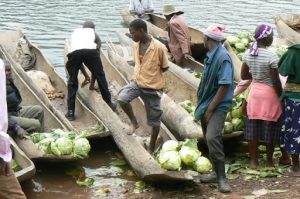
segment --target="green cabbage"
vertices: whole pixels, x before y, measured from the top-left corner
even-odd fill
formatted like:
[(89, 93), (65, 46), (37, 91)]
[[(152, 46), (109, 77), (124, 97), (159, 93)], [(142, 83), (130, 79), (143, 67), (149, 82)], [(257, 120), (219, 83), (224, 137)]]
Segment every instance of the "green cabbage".
[(178, 104), (183, 108), (189, 113), (191, 113), (193, 110), (193, 105), (191, 101), (190, 100), (186, 100)]
[(249, 42), (248, 38), (243, 38), (239, 41), (242, 43), (247, 47), (248, 46), (250, 42)]
[(73, 150), (75, 158), (76, 157), (83, 158), (87, 156), (88, 156), (89, 150), (90, 152), (91, 147), (88, 140), (85, 138), (76, 138), (74, 141)]
[(158, 159), (158, 161), (160, 164), (162, 168), (169, 170), (180, 170), (181, 168), (181, 160), (178, 152), (176, 151), (160, 151)]
[(207, 173), (211, 171), (212, 167), (212, 165), (208, 159), (202, 156), (200, 156), (195, 162), (193, 166), (193, 167), (197, 172), (202, 173)]
[(233, 124), (230, 122), (225, 122), (224, 130), (224, 134), (228, 134), (232, 133), (233, 129)]
[(231, 112), (228, 112), (225, 119), (226, 122), (231, 122), (232, 118), (231, 116)]
[(229, 36), (226, 38), (230, 45), (234, 45), (234, 44), (239, 42), (239, 38), (235, 36)]
[(201, 78), (202, 74), (201, 72), (194, 72), (194, 76), (199, 79)]
[(241, 39), (245, 38), (248, 39), (252, 36), (251, 35), (249, 32), (243, 31), (239, 33), (238, 33), (237, 37)]
[(242, 118), (243, 116), (242, 107), (241, 106), (238, 108), (234, 108), (231, 112), (232, 118)]
[(67, 137), (68, 136), (68, 132), (66, 132), (61, 129), (54, 129), (53, 131), (53, 135), (57, 137)]
[(179, 147), (179, 143), (177, 141), (173, 140), (169, 140), (165, 142), (162, 147), (162, 151), (178, 151)]
[(282, 57), (284, 53), (288, 50), (288, 46), (284, 45), (282, 46), (280, 46), (276, 48), (276, 54), (280, 57)]
[(48, 137), (50, 138), (46, 138), (42, 140), (39, 142), (38, 143), (39, 148), (43, 151), (48, 154), (51, 154), (52, 153), (50, 144), (53, 142), (54, 142), (54, 138)]
[(61, 137), (62, 138), (58, 138), (55, 142), (56, 145), (62, 156), (63, 155), (70, 155), (72, 153), (73, 147), (73, 143), (69, 138)]
[(242, 119), (238, 118), (234, 118), (232, 119), (233, 129), (235, 131), (239, 131), (243, 130), (244, 126), (244, 121)]
[(50, 146), (51, 148), (52, 153), (57, 156), (61, 156), (62, 155), (57, 146), (55, 142), (51, 142)]
[(194, 148), (189, 147), (185, 147), (185, 146), (180, 149), (179, 153), (181, 160), (185, 165), (192, 166), (193, 163), (197, 160), (200, 155), (201, 157), (201, 152), (198, 150)]
[(235, 43), (235, 45), (234, 46), (236, 50), (240, 53), (245, 51), (246, 49), (246, 47), (243, 43), (239, 42), (240, 43)]

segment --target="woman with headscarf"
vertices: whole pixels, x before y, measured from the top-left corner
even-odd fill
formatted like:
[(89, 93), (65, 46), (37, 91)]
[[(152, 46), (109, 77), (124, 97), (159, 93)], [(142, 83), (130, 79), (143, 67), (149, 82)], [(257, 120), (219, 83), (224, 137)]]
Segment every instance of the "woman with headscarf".
[(280, 141), (281, 145), (287, 152), (291, 154), (292, 158), (292, 162), (293, 166), (292, 169), (294, 173), (293, 176), (300, 176), (299, 156), (300, 152), (300, 44), (296, 44), (288, 48), (288, 50), (282, 57), (279, 62), (279, 70), (280, 74), (287, 77), (287, 81), (282, 93), (283, 105), (282, 126), (281, 130), (282, 132)]
[(254, 37), (255, 40), (249, 50), (247, 50), (243, 58), (243, 63), (241, 73), (242, 80), (253, 80), (248, 98), (247, 110), (248, 120), (246, 126), (245, 138), (248, 142), (250, 157), (250, 168), (256, 169), (258, 165), (258, 141), (262, 141), (266, 144), (267, 154), (267, 166), (273, 166), (273, 158), (274, 146), (279, 143), (280, 131), (280, 123), (279, 119), (282, 112), (281, 105), (279, 98), (281, 94), (282, 90), (278, 72), (278, 63), (279, 59), (277, 55), (266, 48), (272, 44), (273, 40), (273, 28), (267, 24), (257, 26)]

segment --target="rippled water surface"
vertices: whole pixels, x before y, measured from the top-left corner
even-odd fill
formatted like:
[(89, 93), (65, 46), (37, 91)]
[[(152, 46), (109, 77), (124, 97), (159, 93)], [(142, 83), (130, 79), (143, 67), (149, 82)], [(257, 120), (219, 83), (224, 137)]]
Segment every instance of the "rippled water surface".
[[(129, 0), (21, 0), (0, 0), (0, 27), (1, 31), (21, 28), (30, 39), (41, 48), (54, 66), (63, 72), (63, 55), (64, 41), (71, 33), (73, 29), (79, 27), (82, 22), (88, 19), (94, 21), (96, 25), (96, 29), (103, 41), (107, 41), (109, 36), (113, 42), (117, 41), (114, 31), (122, 26), (122, 20), (119, 15), (119, 11), (128, 7)], [(164, 4), (171, 3), (185, 12), (184, 16), (187, 22), (197, 28), (202, 29), (211, 24), (218, 23), (222, 23), (227, 25), (227, 34), (236, 33), (242, 30), (253, 31), (257, 24), (264, 22), (273, 23), (273, 17), (278, 14), (285, 13), (300, 13), (300, 0), (230, 0), (158, 0), (154, 0), (155, 12), (160, 13)], [(79, 189), (72, 177), (64, 175), (64, 171), (59, 171), (63, 165), (56, 165), (50, 168), (44, 165), (40, 165), (37, 176), (31, 181), (24, 185), (26, 192), (30, 198), (87, 198), (90, 194), (90, 189)], [(97, 150), (92, 154), (92, 158), (85, 162), (79, 163), (87, 169), (95, 168), (109, 164), (110, 156), (105, 152), (106, 149)], [(111, 183), (111, 177), (101, 177), (100, 180), (104, 183)], [(111, 190), (115, 192), (114, 197), (118, 199), (118, 190)]]
[[(63, 51), (64, 39), (70, 35), (73, 29), (79, 26), (85, 19), (90, 19), (95, 22), (97, 31), (104, 42), (110, 36), (115, 43), (116, 39), (114, 34), (114, 30), (122, 26), (122, 20), (119, 15), (119, 11), (127, 7), (129, 0), (50, 0), (0, 0), (0, 24), (1, 30), (13, 30), (17, 28), (22, 28), (29, 38), (41, 48), (46, 54), (54, 66), (59, 67), (63, 67)], [(273, 16), (282, 13), (300, 13), (300, 0), (259, 0), (209, 0), (153, 0), (156, 12), (160, 13), (164, 4), (171, 3), (185, 12), (184, 16), (189, 24), (197, 28), (202, 29), (211, 24), (216, 23), (222, 23), (227, 24), (227, 33), (235, 33), (244, 30), (253, 31), (258, 23), (266, 22), (273, 23)]]

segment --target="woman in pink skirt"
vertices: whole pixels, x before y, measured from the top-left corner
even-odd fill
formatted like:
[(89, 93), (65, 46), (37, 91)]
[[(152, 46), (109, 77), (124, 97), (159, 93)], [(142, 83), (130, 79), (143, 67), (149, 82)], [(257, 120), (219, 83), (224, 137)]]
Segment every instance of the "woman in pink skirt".
[(281, 105), (279, 98), (281, 94), (282, 90), (278, 72), (278, 63), (279, 59), (276, 54), (266, 49), (266, 48), (272, 44), (273, 40), (273, 28), (267, 24), (262, 24), (257, 27), (254, 36), (255, 40), (252, 46), (245, 54), (243, 58), (243, 63), (241, 73), (242, 80), (252, 80), (252, 84), (248, 99), (247, 110), (248, 120), (246, 126), (245, 139), (248, 141), (250, 157), (250, 168), (256, 169), (258, 165), (258, 141), (262, 141), (266, 144), (267, 154), (267, 166), (273, 166), (273, 159), (274, 145), (279, 144), (280, 132), (280, 123), (279, 119), (282, 112)]

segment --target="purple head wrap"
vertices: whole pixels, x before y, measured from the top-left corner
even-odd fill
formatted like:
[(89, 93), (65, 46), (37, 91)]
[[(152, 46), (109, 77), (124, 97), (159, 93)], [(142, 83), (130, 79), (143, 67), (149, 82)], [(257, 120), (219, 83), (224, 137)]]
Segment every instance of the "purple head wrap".
[(253, 56), (257, 56), (258, 54), (258, 49), (257, 42), (258, 40), (268, 37), (271, 33), (272, 35), (273, 30), (272, 26), (267, 24), (264, 24), (260, 25), (254, 36), (254, 41), (250, 49), (250, 54)]

